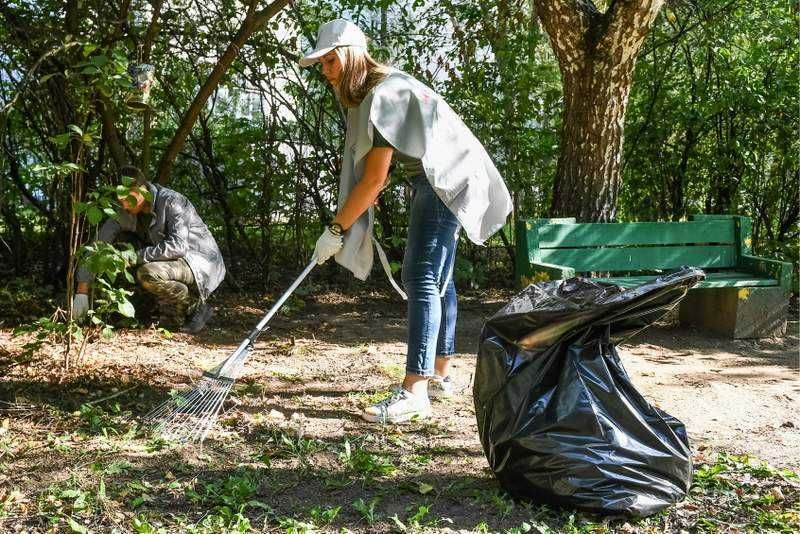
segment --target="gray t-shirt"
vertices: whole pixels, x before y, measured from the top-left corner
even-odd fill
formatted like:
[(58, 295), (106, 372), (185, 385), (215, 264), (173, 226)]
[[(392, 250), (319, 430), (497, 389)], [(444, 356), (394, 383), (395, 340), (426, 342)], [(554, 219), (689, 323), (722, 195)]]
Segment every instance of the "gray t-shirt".
[(385, 147), (394, 149), (392, 161), (401, 164), (407, 179), (425, 174), (424, 168), (421, 160), (402, 153), (394, 147), (379, 133), (376, 127), (373, 131), (373, 147)]

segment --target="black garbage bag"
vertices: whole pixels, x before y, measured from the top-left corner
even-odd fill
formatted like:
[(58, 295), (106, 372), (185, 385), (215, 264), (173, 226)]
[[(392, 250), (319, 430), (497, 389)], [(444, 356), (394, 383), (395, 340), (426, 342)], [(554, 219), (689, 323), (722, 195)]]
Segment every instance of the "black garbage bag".
[(650, 404), (636, 391), (621, 363), (614, 345), (653, 323), (676, 305), (689, 288), (706, 277), (700, 269), (686, 268), (631, 289), (579, 278), (531, 284), (485, 323), (481, 336), (473, 393), (480, 438), (490, 466), (505, 490), (516, 497), (597, 513), (647, 516), (684, 498), (692, 482), (692, 467), (687, 435), (683, 423)]

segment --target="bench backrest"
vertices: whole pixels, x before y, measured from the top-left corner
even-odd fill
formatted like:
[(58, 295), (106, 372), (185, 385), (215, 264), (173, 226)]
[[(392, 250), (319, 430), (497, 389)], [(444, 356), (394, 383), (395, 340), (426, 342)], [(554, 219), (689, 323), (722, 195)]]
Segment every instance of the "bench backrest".
[[(676, 268), (685, 265), (707, 268), (731, 268), (736, 266), (741, 252), (742, 217), (732, 216), (695, 216), (691, 221), (679, 222), (593, 223), (575, 223), (573, 219), (541, 219), (522, 221), (523, 225), (518, 225), (518, 232), (524, 228), (524, 236), (518, 236), (518, 245), (527, 248), (528, 261), (569, 266), (579, 272), (594, 271), (629, 271)], [(749, 219), (746, 226), (749, 233)]]

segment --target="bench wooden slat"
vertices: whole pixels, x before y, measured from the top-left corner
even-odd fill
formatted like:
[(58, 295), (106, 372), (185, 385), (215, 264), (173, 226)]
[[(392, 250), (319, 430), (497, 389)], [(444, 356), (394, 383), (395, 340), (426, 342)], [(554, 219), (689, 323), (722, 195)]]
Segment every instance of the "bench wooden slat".
[(546, 224), (538, 228), (538, 248), (568, 248), (625, 245), (656, 245), (706, 243), (735, 244), (735, 228), (730, 220), (705, 220), (704, 221), (678, 222), (603, 223), (561, 224)]
[[(706, 273), (707, 279), (698, 283), (694, 288), (733, 287), (772, 287), (778, 285), (778, 280), (770, 278), (764, 278), (756, 276), (751, 273), (731, 271), (717, 273)], [(638, 275), (640, 276), (598, 278), (594, 278), (593, 280), (615, 284), (623, 287), (630, 288), (635, 287), (641, 284), (655, 279), (656, 275)]]
[(624, 271), (678, 268), (687, 265), (703, 268), (720, 268), (733, 267), (737, 264), (734, 246), (719, 245), (717, 246), (671, 246), (575, 249), (538, 249), (537, 254), (537, 261), (554, 264), (569, 266), (580, 272), (591, 271)]

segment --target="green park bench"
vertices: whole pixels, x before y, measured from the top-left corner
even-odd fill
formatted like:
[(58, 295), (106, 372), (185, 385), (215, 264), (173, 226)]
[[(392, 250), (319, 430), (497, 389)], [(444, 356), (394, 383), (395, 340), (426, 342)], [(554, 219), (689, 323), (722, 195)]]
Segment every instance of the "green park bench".
[(785, 334), (788, 299), (792, 281), (792, 264), (753, 256), (751, 248), (751, 221), (749, 217), (729, 215), (695, 215), (685, 222), (584, 223), (576, 223), (574, 218), (516, 220), (516, 281), (522, 287), (534, 282), (568, 278), (579, 275), (629, 288), (655, 278), (660, 274), (686, 265), (701, 268), (706, 272), (706, 279), (690, 290), (681, 303), (679, 314), (681, 323), (709, 329), (722, 335), (737, 338), (765, 337)]

